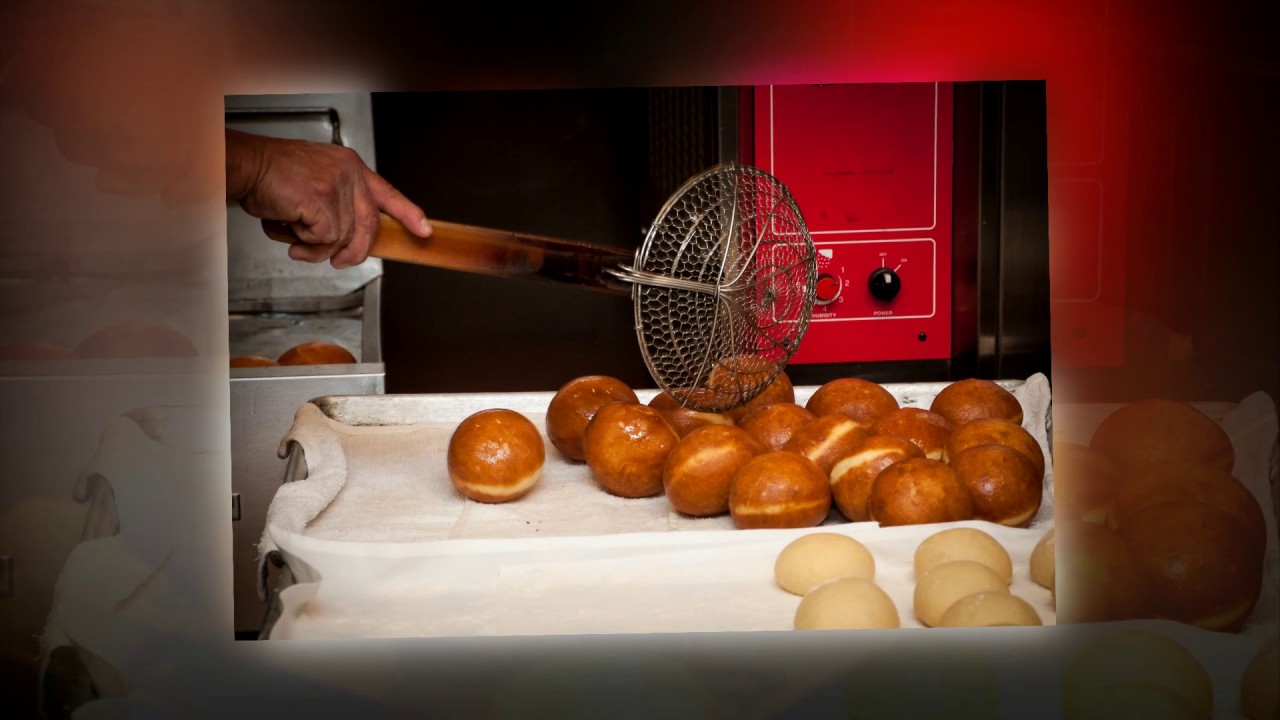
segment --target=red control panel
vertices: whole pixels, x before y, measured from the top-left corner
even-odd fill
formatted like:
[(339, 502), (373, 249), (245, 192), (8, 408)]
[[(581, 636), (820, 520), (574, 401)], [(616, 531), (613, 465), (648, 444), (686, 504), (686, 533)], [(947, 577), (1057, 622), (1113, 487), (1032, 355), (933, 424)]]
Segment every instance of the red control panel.
[(763, 86), (754, 89), (752, 163), (780, 179), (793, 192), (818, 251), (817, 299), (810, 327), (791, 363), (845, 363), (949, 358), (951, 353), (951, 236), (952, 88), (947, 82), (898, 84)]

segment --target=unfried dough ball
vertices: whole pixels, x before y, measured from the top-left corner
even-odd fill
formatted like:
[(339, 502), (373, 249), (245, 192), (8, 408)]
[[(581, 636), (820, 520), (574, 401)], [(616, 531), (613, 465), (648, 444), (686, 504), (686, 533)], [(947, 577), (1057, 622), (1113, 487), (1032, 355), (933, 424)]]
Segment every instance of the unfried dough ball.
[(1007, 591), (985, 591), (964, 596), (952, 604), (940, 617), (937, 627), (984, 627), (1007, 626), (1039, 626), (1044, 624), (1035, 609), (1023, 599), (1011, 594)]
[(964, 560), (944, 563), (933, 568), (917, 581), (913, 596), (913, 605), (917, 618), (928, 627), (937, 627), (944, 613), (956, 602), (966, 596), (982, 592), (1008, 592), (1008, 585), (998, 573), (982, 563)]
[(1036, 583), (1052, 591), (1055, 590), (1056, 582), (1055, 566), (1056, 558), (1056, 545), (1055, 538), (1056, 528), (1052, 528), (1044, 534), (1034, 547), (1029, 560), (1029, 571), (1031, 579)]
[(1080, 444), (1055, 439), (1053, 446), (1055, 513), (1069, 512), (1086, 521), (1100, 524), (1105, 523), (1115, 497), (1123, 480), (1129, 477), (1130, 473), (1121, 473), (1119, 465), (1107, 455)]
[(797, 630), (872, 629), (887, 629), (900, 627), (900, 619), (895, 605), (887, 593), (873, 582), (860, 578), (850, 577), (833, 581), (818, 587), (805, 595), (797, 608), (794, 625)]
[(805, 535), (788, 544), (780, 553), (775, 563), (775, 578), (781, 588), (794, 594), (803, 596), (818, 586), (830, 581), (850, 577), (873, 581), (875, 577), (875, 561), (869, 550), (855, 539), (838, 533), (821, 532)]
[(1280, 675), (1280, 635), (1274, 635), (1259, 648), (1241, 676), (1240, 699), (1242, 712), (1248, 720), (1274, 720), (1280, 716), (1280, 684), (1276, 680)]
[[(1114, 688), (1153, 685), (1174, 693), (1191, 712), (1190, 716), (1204, 720), (1211, 717), (1213, 704), (1211, 681), (1209, 675), (1193, 654), (1175, 640), (1153, 632), (1128, 630), (1106, 634), (1090, 640), (1069, 656), (1063, 667), (1062, 686), (1063, 705), (1067, 715), (1076, 718), (1094, 718), (1114, 701), (1107, 696)], [(1167, 717), (1162, 714), (1134, 717)], [(1165, 703), (1157, 702), (1157, 708)]]
[(1004, 546), (990, 534), (975, 528), (950, 528), (930, 535), (917, 548), (912, 559), (916, 578), (921, 578), (936, 566), (952, 561), (965, 560), (978, 562), (992, 569), (1008, 584), (1012, 582), (1012, 560)]

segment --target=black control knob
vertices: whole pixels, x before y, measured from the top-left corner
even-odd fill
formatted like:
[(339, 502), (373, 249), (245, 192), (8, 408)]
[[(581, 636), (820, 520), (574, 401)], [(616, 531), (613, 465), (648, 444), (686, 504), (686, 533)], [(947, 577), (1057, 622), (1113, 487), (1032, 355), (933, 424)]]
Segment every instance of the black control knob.
[(871, 275), (868, 282), (869, 290), (874, 297), (885, 302), (891, 301), (898, 295), (901, 285), (899, 277), (893, 270), (886, 268), (877, 268)]

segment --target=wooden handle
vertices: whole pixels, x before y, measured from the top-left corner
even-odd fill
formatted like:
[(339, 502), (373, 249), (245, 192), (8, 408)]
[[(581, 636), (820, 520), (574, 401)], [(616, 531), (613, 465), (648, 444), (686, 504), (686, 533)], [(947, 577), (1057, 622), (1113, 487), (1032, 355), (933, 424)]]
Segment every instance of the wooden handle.
[[(631, 255), (618, 249), (441, 221), (431, 221), (433, 231), (430, 237), (422, 238), (413, 234), (397, 219), (381, 212), (377, 234), (371, 246), (370, 256), (388, 260), (472, 273), (504, 277), (523, 277), (572, 283), (614, 292), (630, 292), (630, 285), (609, 274), (604, 270), (632, 260)], [(288, 224), (263, 220), (264, 232), (274, 240), (290, 244), (301, 242)]]

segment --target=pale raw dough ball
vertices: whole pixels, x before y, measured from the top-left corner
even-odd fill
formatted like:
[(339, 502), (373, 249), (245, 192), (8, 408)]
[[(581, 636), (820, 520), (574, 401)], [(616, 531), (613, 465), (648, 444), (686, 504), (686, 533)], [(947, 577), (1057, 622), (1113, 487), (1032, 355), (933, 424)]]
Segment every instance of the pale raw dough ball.
[(827, 583), (813, 590), (801, 600), (795, 615), (795, 630), (872, 629), (887, 629), (900, 627), (900, 619), (895, 605), (885, 591), (871, 581), (858, 578), (845, 578)]
[(982, 563), (966, 560), (943, 563), (933, 568), (917, 581), (914, 593), (913, 603), (916, 616), (925, 625), (931, 627), (937, 626), (943, 614), (959, 599), (978, 592), (1008, 592), (1008, 585), (998, 573)]
[(818, 586), (828, 581), (851, 577), (874, 581), (875, 563), (872, 554), (857, 540), (841, 534), (825, 532), (808, 534), (793, 541), (782, 550), (775, 563), (775, 577), (780, 587), (791, 593), (804, 596)]
[(961, 598), (952, 604), (941, 617), (937, 627), (982, 627), (1005, 626), (1039, 626), (1043, 624), (1037, 612), (1029, 603), (1005, 590), (991, 592), (979, 592)]
[(1069, 717), (1087, 717), (1087, 709), (1103, 707), (1108, 703), (1098, 697), (1116, 687), (1143, 683), (1156, 685), (1178, 694), (1192, 711), (1191, 717), (1206, 719), (1211, 717), (1213, 704), (1210, 676), (1194, 655), (1179, 643), (1165, 636), (1147, 631), (1130, 630), (1112, 633), (1092, 639), (1067, 659), (1063, 671), (1062, 691), (1063, 707)]
[(1006, 549), (990, 534), (974, 528), (953, 528), (935, 533), (920, 544), (914, 556), (914, 567), (917, 581), (935, 567), (947, 562), (965, 560), (978, 562), (992, 569), (1009, 584), (1012, 578), (1012, 561)]
[(1148, 682), (1108, 687), (1081, 699), (1067, 702), (1064, 711), (1064, 720), (1132, 720), (1136, 718), (1159, 718), (1163, 720), (1205, 720), (1195, 714), (1195, 709), (1186, 703), (1184, 698), (1168, 688)]
[(1056, 528), (1052, 528), (1041, 538), (1032, 551), (1029, 562), (1031, 579), (1036, 583), (1050, 590), (1055, 590), (1055, 532)]
[(1272, 636), (1271, 640), (1261, 646), (1242, 675), (1240, 695), (1242, 714), (1250, 720), (1273, 720), (1280, 716), (1280, 685), (1275, 681), (1280, 675), (1280, 636)]

